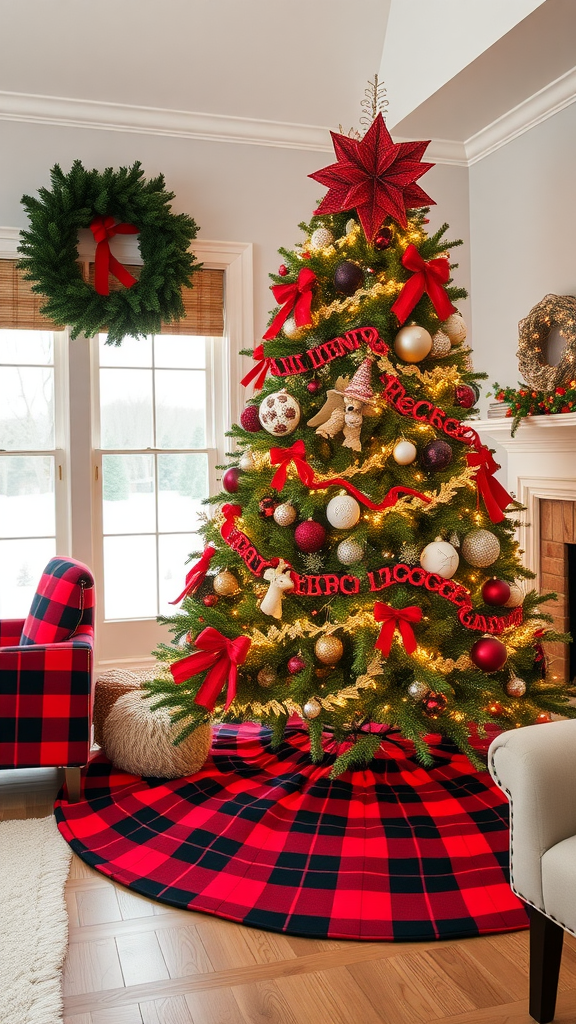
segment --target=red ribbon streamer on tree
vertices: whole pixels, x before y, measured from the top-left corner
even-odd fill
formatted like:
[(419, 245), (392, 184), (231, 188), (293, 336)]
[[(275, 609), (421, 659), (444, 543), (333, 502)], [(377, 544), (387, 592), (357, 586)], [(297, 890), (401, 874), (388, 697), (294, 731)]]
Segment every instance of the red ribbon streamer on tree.
[(208, 545), (205, 549), (199, 561), (192, 566), (186, 576), (185, 587), (183, 591), (178, 598), (168, 603), (174, 605), (178, 604), (188, 595), (196, 592), (204, 581), (212, 558), (216, 551), (212, 545)]
[(299, 477), (304, 485), (313, 490), (327, 488), (334, 485), (341, 486), (362, 504), (374, 511), (381, 511), (396, 504), (402, 494), (412, 495), (428, 503), (432, 500), (419, 492), (407, 487), (398, 486), (391, 488), (384, 500), (378, 504), (374, 503), (344, 478), (332, 478), (328, 480), (318, 482), (314, 481), (314, 471), (306, 460), (306, 450), (303, 440), (298, 440), (290, 448), (271, 448), (270, 453), (271, 464), (279, 466), (271, 482), (271, 486), (278, 491), (282, 490), (285, 483), (289, 465), (293, 462)]
[(412, 243), (405, 250), (401, 261), (405, 268), (413, 272), (413, 276), (405, 283), (398, 297), (391, 308), (398, 318), (400, 324), (404, 322), (424, 293), (427, 293), (440, 320), (446, 320), (451, 313), (456, 312), (456, 308), (452, 304), (444, 288), (450, 277), (449, 260), (443, 257), (434, 259), (426, 262)]
[(501, 522), (504, 518), (504, 511), (513, 500), (499, 481), (495, 478), (494, 474), (500, 467), (495, 461), (489, 449), (485, 445), (480, 445), (475, 452), (466, 452), (466, 458), (469, 466), (477, 468), (476, 481), (478, 492), (478, 505), (481, 494), (492, 523)]
[(90, 226), (96, 243), (95, 264), (95, 291), (101, 295), (109, 295), (109, 289), (108, 275), (110, 273), (126, 287), (130, 288), (138, 281), (111, 253), (108, 240), (117, 234), (139, 234), (139, 228), (126, 223), (115, 224), (114, 217), (96, 216)]
[(270, 357), (265, 357), (263, 345), (261, 344), (253, 350), (253, 358), (259, 362), (241, 379), (241, 384), (246, 387), (255, 379), (254, 386), (254, 390), (260, 390), (263, 386), (271, 361)]
[(389, 657), (394, 634), (397, 628), (401, 636), (406, 653), (410, 655), (417, 649), (417, 642), (411, 624), (421, 621), (423, 613), (419, 606), (408, 606), (402, 609), (395, 608), (382, 602), (377, 602), (374, 606), (374, 615), (376, 622), (382, 622), (383, 624), (378, 638), (375, 647), (383, 652), (384, 657)]
[(225, 710), (230, 706), (236, 694), (237, 684), (237, 666), (244, 663), (252, 640), (243, 634), (232, 641), (212, 627), (206, 627), (198, 636), (194, 642), (198, 651), (170, 665), (170, 669), (175, 682), (179, 684), (207, 669), (209, 670), (195, 698), (195, 703), (212, 711), (223, 688), (227, 683)]
[(222, 513), (224, 517), (225, 521), (220, 530), (222, 538), (227, 542), (233, 529), (235, 529), (235, 518), (241, 515), (242, 507), (237, 504), (225, 504), (222, 508)]
[(300, 270), (296, 283), (274, 285), (271, 289), (276, 300), (282, 307), (263, 336), (264, 340), (270, 340), (276, 337), (293, 310), (297, 327), (305, 327), (311, 323), (312, 286), (316, 279), (314, 272), (305, 267)]

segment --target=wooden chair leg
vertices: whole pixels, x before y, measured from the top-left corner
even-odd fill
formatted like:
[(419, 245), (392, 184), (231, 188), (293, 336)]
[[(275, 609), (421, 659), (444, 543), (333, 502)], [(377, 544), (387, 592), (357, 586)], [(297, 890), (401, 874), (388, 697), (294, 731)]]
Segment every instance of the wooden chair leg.
[(529, 1013), (540, 1024), (547, 1024), (554, 1019), (560, 965), (561, 960), (564, 931), (560, 926), (535, 909), (530, 907), (530, 990)]
[(68, 801), (70, 803), (77, 802), (80, 800), (81, 792), (81, 771), (80, 767), (65, 767), (65, 778)]

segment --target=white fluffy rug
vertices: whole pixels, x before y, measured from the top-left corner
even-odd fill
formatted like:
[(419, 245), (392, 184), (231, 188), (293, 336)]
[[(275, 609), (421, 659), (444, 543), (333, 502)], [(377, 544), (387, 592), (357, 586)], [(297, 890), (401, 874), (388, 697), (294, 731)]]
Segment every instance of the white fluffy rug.
[(0, 823), (0, 1024), (59, 1024), (62, 1020), (61, 971), (66, 951), (68, 927), (64, 888), (69, 869), (71, 850), (59, 834), (54, 816), (40, 819), (12, 820)]

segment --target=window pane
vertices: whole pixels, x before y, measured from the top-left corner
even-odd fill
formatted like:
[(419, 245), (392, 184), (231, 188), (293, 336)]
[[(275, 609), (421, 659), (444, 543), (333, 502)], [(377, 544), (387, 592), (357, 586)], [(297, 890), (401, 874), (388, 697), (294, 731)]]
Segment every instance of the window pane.
[(174, 601), (183, 590), (186, 574), (191, 565), (186, 563), (191, 551), (203, 550), (204, 542), (201, 536), (190, 533), (186, 534), (165, 535), (158, 537), (159, 547), (159, 574), (160, 614), (174, 614), (174, 607), (168, 603)]
[(0, 540), (0, 618), (24, 618), (30, 609), (31, 603), (43, 570), (48, 562), (56, 553), (56, 544), (54, 538), (37, 540)]
[(144, 448), (153, 446), (152, 385), (152, 371), (139, 369), (103, 369), (100, 373), (100, 391), (102, 448)]
[(3, 537), (47, 537), (55, 535), (54, 461), (52, 457), (17, 456), (0, 457), (0, 529)]
[(125, 337), (120, 346), (106, 344), (107, 334), (99, 334), (99, 360), (101, 366), (134, 367), (152, 367), (152, 342), (150, 337), (137, 339), (130, 337)]
[(156, 537), (150, 535), (129, 537), (104, 537), (104, 607), (106, 619), (154, 618), (157, 614)]
[(53, 363), (53, 340), (51, 332), (19, 330), (0, 330), (0, 363), (49, 365)]
[(54, 415), (53, 392), (54, 382), (52, 369), (16, 366), (12, 367), (0, 366), (0, 448), (8, 450), (37, 449), (54, 449)]
[(160, 448), (201, 448), (206, 446), (205, 415), (205, 372), (192, 370), (158, 370), (155, 375), (156, 379), (156, 446)]
[(154, 339), (154, 358), (156, 367), (205, 368), (206, 363), (205, 354), (205, 338), (198, 336), (181, 336), (157, 335)]
[(102, 455), (103, 529), (105, 534), (116, 533), (141, 533), (156, 530), (154, 459), (153, 455)]
[(198, 527), (198, 515), (202, 510), (202, 499), (208, 496), (208, 458), (206, 454), (190, 454), (158, 455), (158, 529), (162, 532), (194, 530)]

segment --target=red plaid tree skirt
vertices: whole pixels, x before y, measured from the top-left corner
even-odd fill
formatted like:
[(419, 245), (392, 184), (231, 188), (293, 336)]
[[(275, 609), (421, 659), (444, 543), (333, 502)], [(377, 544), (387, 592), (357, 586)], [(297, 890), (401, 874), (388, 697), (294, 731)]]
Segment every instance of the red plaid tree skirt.
[(437, 739), (434, 768), (426, 770), (413, 758), (409, 741), (391, 736), (366, 770), (349, 772), (332, 782), (328, 777), (336, 752), (329, 749), (322, 765), (311, 764), (306, 731), (291, 727), (279, 751), (271, 751), (268, 730), (246, 724), (217, 727), (209, 761), (196, 776), (170, 781), (138, 778), (118, 771), (100, 755), (86, 768), (84, 800), (76, 804), (56, 802), (56, 815), (62, 835), (81, 858), (102, 873), (144, 895), (176, 907), (205, 912), (259, 928), (311, 937), (374, 940), (429, 940), (461, 937), (527, 928), (527, 912), (508, 886), (508, 805), (486, 771), (478, 774), (463, 755)]

